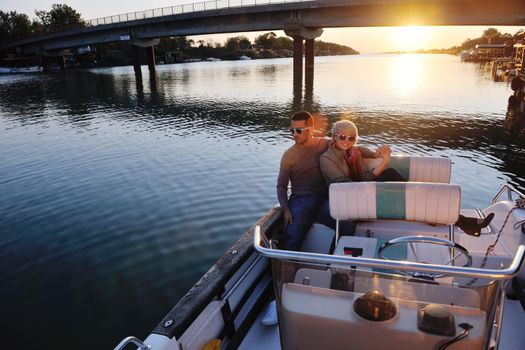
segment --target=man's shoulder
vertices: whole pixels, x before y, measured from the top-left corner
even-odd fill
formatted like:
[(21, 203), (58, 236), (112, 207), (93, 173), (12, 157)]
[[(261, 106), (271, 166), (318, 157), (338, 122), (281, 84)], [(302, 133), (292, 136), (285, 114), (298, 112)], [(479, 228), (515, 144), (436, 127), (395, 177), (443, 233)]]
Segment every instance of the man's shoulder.
[(322, 136), (324, 137), (315, 137), (315, 138), (319, 143), (319, 145), (324, 145), (328, 146), (329, 142), (330, 142), (330, 138), (328, 137)]
[(297, 147), (294, 143), (293, 145), (289, 147), (289, 148), (285, 150), (283, 154), (283, 158), (288, 155), (292, 154), (292, 153), (296, 152)]
[(315, 140), (314, 147), (318, 150), (322, 151), (323, 152), (327, 150), (329, 146), (330, 139), (326, 137), (316, 137)]
[(317, 151), (320, 150), (324, 153), (328, 147), (330, 139), (325, 137), (315, 137), (313, 143), (309, 146), (305, 148), (301, 148), (295, 144), (288, 148), (283, 154), (282, 159), (293, 158), (312, 151), (313, 150)]
[(295, 144), (294, 144), (284, 151), (284, 152), (281, 158), (281, 162), (285, 162), (289, 161), (293, 158), (294, 158), (297, 151), (297, 148)]

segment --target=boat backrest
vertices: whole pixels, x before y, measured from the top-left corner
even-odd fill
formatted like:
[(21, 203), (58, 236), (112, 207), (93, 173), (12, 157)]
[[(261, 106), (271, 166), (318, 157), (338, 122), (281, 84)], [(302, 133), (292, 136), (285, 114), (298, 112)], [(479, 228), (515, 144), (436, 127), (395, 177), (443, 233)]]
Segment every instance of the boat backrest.
[[(391, 157), (390, 167), (396, 169), (407, 181), (418, 182), (446, 183), (450, 183), (451, 175), (451, 160), (443, 157), (423, 156), (405, 156), (395, 155)], [(382, 162), (381, 158), (376, 159), (366, 159), (364, 160), (367, 170), (374, 168)]]
[(416, 221), (434, 224), (441, 224), (452, 225), (457, 221), (459, 214), (461, 193), (459, 185), (439, 183), (407, 182), (348, 182), (330, 184), (329, 194), (330, 214), (335, 220), (401, 220)]

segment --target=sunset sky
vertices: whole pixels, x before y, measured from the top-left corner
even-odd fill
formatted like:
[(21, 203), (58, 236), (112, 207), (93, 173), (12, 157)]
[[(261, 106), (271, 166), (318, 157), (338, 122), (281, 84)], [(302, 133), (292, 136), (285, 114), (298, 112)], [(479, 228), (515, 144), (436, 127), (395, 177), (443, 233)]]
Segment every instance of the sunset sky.
[[(324, 41), (328, 41), (349, 46), (363, 53), (393, 51), (399, 51), (423, 49), (446, 48), (461, 44), (465, 39), (479, 37), (488, 26), (474, 26), (464, 27), (445, 26), (443, 27), (380, 27), (358, 28), (325, 29), (320, 39)], [(62, 2), (58, 0), (51, 1), (43, 0), (0, 0), (0, 11), (14, 11), (27, 14), (30, 18), (34, 18), (35, 9), (49, 11), (53, 3), (65, 3), (79, 12), (85, 20), (124, 13), (196, 2), (192, 0), (173, 1), (165, 0), (150, 0), (146, 2), (137, 0), (92, 0), (88, 1), (82, 0), (70, 0)], [(209, 35), (193, 38), (197, 40), (203, 39), (224, 42), (227, 37), (241, 34), (228, 34), (224, 35)], [(515, 34), (521, 27), (495, 27), (501, 32)], [(252, 40), (263, 32), (254, 32), (250, 33), (242, 33)], [(283, 31), (275, 31), (278, 36), (284, 35)]]

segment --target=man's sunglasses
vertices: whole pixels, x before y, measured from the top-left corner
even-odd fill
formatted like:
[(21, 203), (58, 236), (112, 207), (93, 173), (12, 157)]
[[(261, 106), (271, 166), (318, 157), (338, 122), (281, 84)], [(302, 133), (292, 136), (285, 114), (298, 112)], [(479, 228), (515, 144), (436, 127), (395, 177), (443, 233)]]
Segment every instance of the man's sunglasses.
[(294, 131), (295, 133), (300, 134), (302, 133), (302, 131), (308, 130), (312, 127), (296, 128), (290, 127), (289, 130), (293, 135)]
[(354, 136), (342, 134), (335, 134), (334, 137), (341, 141), (345, 141), (347, 138), (349, 142), (355, 141), (356, 137)]

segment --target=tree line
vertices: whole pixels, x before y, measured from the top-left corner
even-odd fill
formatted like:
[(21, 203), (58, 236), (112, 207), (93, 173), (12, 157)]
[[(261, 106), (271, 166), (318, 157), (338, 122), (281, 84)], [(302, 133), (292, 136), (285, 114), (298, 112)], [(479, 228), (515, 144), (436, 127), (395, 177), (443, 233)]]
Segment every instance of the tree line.
[[(168, 52), (178, 52), (185, 58), (199, 58), (214, 57), (224, 59), (237, 59), (243, 55), (252, 58), (263, 58), (290, 57), (293, 53), (293, 40), (288, 37), (279, 37), (273, 32), (268, 32), (256, 37), (253, 42), (250, 39), (243, 35), (227, 38), (224, 43), (210, 41), (189, 39), (185, 36), (164, 38), (160, 40), (157, 50)], [(350, 47), (333, 43), (329, 43), (318, 40), (315, 43), (315, 55), (340, 55), (357, 54), (360, 53)]]
[(511, 46), (524, 40), (525, 30), (523, 29), (518, 30), (515, 34), (505, 33), (499, 32), (496, 28), (490, 27), (482, 32), (482, 36), (473, 39), (469, 38), (465, 40), (462, 44), (445, 49), (423, 50), (423, 52), (434, 53), (446, 53), (458, 55), (462, 51), (467, 51), (476, 47), (476, 45), (487, 44), (507, 44)]
[(62, 4), (53, 4), (50, 11), (38, 10), (35, 11), (35, 18), (31, 19), (25, 14), (14, 11), (6, 12), (0, 10), (0, 40), (5, 41), (14, 40), (18, 38), (35, 34), (57, 31), (66, 28), (81, 27), (85, 26), (84, 22), (79, 13), (68, 5)]
[(525, 33), (524, 29), (519, 30), (513, 35), (509, 33), (503, 33), (499, 32), (496, 28), (491, 27), (483, 31), (482, 36), (474, 39), (468, 39), (463, 42), (460, 46), (456, 46), (450, 49), (455, 49), (459, 52), (463, 50), (468, 50), (473, 48), (479, 44), (506, 44), (512, 45), (522, 40)]
[[(253, 59), (264, 58), (292, 57), (293, 53), (293, 40), (287, 37), (279, 37), (272, 31), (258, 36), (252, 41), (243, 35), (227, 38), (223, 43), (210, 40), (196, 40), (182, 36), (161, 38), (159, 43), (155, 48), (157, 61), (163, 61), (167, 63), (182, 62), (187, 60), (204, 59), (211, 57), (227, 60), (238, 60), (242, 55)], [(131, 64), (131, 46), (123, 42), (96, 45), (97, 59), (98, 65), (122, 65)], [(316, 40), (315, 45), (315, 55), (346, 55), (359, 53), (350, 47)]]

